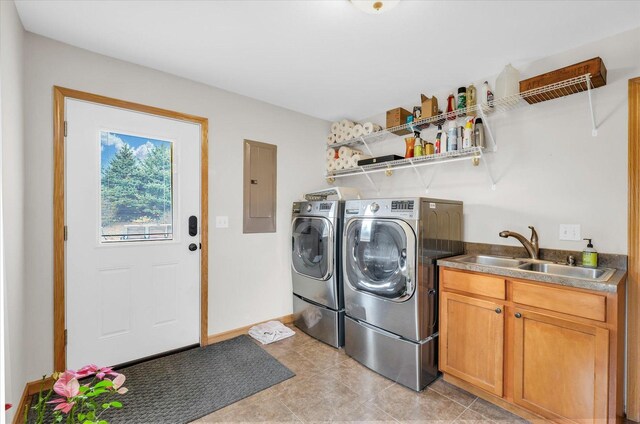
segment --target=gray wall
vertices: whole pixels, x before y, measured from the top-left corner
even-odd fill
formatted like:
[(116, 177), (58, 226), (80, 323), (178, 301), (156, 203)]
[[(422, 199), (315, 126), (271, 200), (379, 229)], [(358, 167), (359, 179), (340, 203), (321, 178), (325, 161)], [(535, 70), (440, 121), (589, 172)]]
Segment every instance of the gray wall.
[(13, 416), (24, 387), (26, 363), (23, 338), (26, 331), (25, 322), (25, 303), (26, 297), (24, 271), (24, 150), (23, 117), (23, 53), (24, 31), (13, 2), (0, 1), (0, 72), (2, 123), (1, 153), (2, 157), (2, 191), (4, 278), (5, 302), (8, 309), (3, 310), (5, 321), (5, 388), (6, 402), (13, 403), (14, 407), (9, 411), (8, 420)]
[[(37, 262), (38, 266), (27, 266), (27, 310), (32, 311), (27, 322), (28, 348), (23, 354), (28, 356), (28, 378), (33, 379), (51, 370), (52, 364), (52, 183), (52, 86), (57, 85), (207, 117), (210, 128), (210, 186), (209, 335), (291, 313), (290, 242), (290, 206), (304, 193), (317, 188), (324, 165), (324, 135), (329, 127), (327, 122), (208, 86), (69, 46), (28, 32), (25, 41), (25, 107), (28, 112), (26, 119), (26, 220), (30, 223), (26, 232), (28, 257)], [(264, 234), (242, 234), (242, 163), (243, 139), (257, 140), (278, 145), (277, 233)], [(215, 229), (215, 215), (229, 215), (229, 228)]]

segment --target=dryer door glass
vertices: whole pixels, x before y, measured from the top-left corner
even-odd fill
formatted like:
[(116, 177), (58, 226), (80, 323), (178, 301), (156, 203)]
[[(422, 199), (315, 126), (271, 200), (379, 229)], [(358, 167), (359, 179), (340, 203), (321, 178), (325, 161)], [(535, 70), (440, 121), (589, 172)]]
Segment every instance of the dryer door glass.
[(394, 299), (401, 297), (407, 293), (407, 270), (410, 266), (407, 259), (407, 234), (402, 226), (392, 221), (363, 219), (351, 222), (347, 231), (345, 250), (346, 262), (345, 266), (349, 284), (355, 289), (387, 298)]
[(331, 228), (331, 224), (327, 219), (318, 217), (298, 217), (293, 221), (292, 236), (292, 264), (295, 271), (300, 274), (321, 280), (325, 280), (331, 277), (331, 249), (333, 238)]

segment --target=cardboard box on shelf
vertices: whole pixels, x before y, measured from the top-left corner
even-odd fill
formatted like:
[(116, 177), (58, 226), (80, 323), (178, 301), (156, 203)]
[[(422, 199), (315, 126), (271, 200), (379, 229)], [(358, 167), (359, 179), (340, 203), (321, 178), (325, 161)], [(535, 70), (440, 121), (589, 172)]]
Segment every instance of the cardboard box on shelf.
[[(387, 111), (386, 116), (386, 129), (406, 124), (407, 122), (407, 117), (412, 116), (412, 113), (404, 108), (399, 107), (394, 109)], [(391, 132), (397, 135), (403, 135), (410, 134), (411, 130), (405, 129)]]
[(434, 96), (430, 98), (421, 93), (421, 104), (422, 108), (421, 113), (421, 118), (429, 118), (438, 115), (438, 102), (436, 97)]

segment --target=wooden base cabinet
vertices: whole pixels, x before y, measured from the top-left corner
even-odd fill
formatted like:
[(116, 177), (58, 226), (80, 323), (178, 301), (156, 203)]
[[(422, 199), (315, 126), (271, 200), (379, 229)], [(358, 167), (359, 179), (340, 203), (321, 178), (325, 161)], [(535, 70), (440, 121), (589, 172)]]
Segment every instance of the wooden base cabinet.
[(623, 363), (622, 359), (624, 330), (624, 282), (619, 285), (617, 293), (604, 293), (530, 281), (512, 280), (477, 273), (440, 268), (440, 350), (439, 355), (440, 369), (448, 380), (469, 386), (482, 397), (522, 415), (531, 413), (541, 418), (555, 422), (578, 423), (619, 422), (623, 415), (621, 398)]
[(498, 396), (503, 396), (503, 358), (504, 316), (503, 311), (504, 305), (457, 294), (444, 292), (441, 298), (441, 322), (440, 343), (445, 346), (440, 365), (441, 370), (471, 383)]
[(513, 343), (514, 373), (513, 399), (515, 403), (541, 415), (561, 421), (576, 422), (593, 422), (608, 416), (607, 410), (609, 331), (605, 329), (528, 311), (521, 311), (516, 307)]

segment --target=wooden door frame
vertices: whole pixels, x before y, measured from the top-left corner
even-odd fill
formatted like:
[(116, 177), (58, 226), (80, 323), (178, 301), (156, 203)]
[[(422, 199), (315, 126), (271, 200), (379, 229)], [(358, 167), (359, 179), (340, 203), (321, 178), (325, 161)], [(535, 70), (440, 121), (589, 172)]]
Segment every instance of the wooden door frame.
[(65, 146), (65, 99), (74, 99), (173, 119), (200, 125), (201, 147), (201, 244), (200, 307), (200, 346), (208, 344), (208, 119), (201, 117), (89, 93), (62, 87), (53, 86), (53, 114), (54, 164), (53, 230), (54, 268), (53, 290), (54, 330), (54, 354), (53, 363), (55, 371), (66, 370), (65, 315)]
[(628, 108), (629, 112), (628, 125), (629, 130), (628, 141), (628, 268), (628, 297), (627, 370), (627, 397), (626, 414), (629, 419), (640, 422), (640, 298), (640, 119), (640, 77), (629, 80), (628, 90)]

